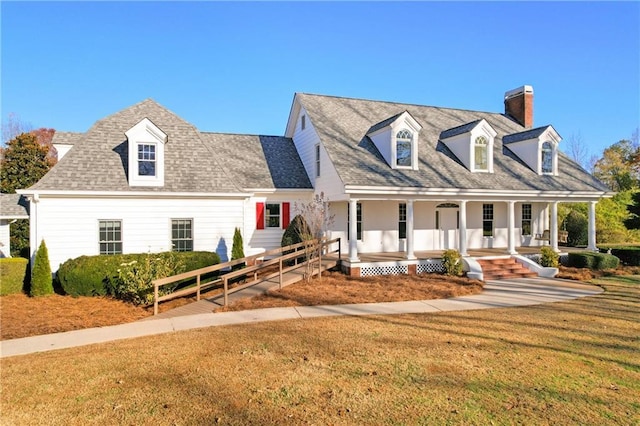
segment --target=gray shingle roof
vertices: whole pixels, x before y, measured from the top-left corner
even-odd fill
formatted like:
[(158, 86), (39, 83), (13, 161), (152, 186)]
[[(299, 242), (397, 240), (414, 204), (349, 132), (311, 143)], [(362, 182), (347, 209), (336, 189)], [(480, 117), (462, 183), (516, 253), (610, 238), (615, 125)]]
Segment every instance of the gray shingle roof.
[[(148, 99), (98, 121), (81, 137), (74, 141), (74, 147), (37, 183), (30, 188), (36, 190), (113, 191), (129, 192), (134, 191), (212, 193), (236, 193), (241, 191), (235, 184), (234, 177), (227, 175), (219, 163), (219, 155), (211, 149), (201, 138), (197, 129), (192, 125), (152, 100)], [(128, 166), (127, 141), (124, 133), (144, 118), (148, 118), (168, 135), (168, 141), (165, 146), (165, 185), (161, 187), (130, 187), (127, 180)]]
[(533, 139), (538, 137), (551, 126), (547, 125), (517, 133), (503, 136), (503, 144), (507, 145), (507, 144), (526, 140)]
[(378, 123), (373, 125), (367, 132), (367, 134), (368, 134), (372, 133), (389, 125), (395, 121), (404, 111), (403, 111)]
[(28, 202), (25, 197), (18, 194), (0, 194), (0, 218), (7, 219), (13, 219), (28, 218), (29, 215), (28, 210)]
[(76, 132), (68, 132), (56, 131), (52, 139), (52, 144), (59, 144), (74, 145), (80, 142), (84, 134)]
[(481, 120), (476, 120), (469, 123), (464, 124), (441, 132), (440, 137), (441, 140), (469, 132), (475, 128), (479, 124)]
[[(503, 147), (502, 138), (506, 135), (523, 132), (527, 130), (503, 114), (375, 101), (306, 94), (298, 94), (298, 98), (307, 113), (340, 177), (345, 185), (353, 185), (416, 188), (461, 189), (563, 191), (608, 191), (607, 187), (589, 174), (563, 154), (559, 154), (559, 176), (540, 176), (529, 168), (509, 150)], [(419, 170), (393, 169), (380, 158), (376, 151), (372, 150), (366, 134), (373, 125), (407, 110), (423, 127), (419, 136)], [(497, 133), (494, 143), (494, 173), (472, 173), (462, 165), (440, 141), (440, 136), (443, 131), (473, 122), (484, 118)]]
[(258, 188), (269, 189), (274, 188), (313, 189), (302, 163), (297, 153), (292, 139), (283, 137), (211, 133), (202, 133), (201, 137), (210, 148), (220, 156), (220, 161), (228, 175), (234, 176), (234, 181), (242, 188)]

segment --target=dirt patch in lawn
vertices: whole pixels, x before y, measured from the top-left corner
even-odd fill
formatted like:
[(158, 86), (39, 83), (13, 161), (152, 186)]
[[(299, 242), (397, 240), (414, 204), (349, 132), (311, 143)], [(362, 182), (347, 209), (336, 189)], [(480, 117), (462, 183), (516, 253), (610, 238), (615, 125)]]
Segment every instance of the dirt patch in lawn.
[[(478, 293), (482, 291), (482, 283), (478, 281), (438, 275), (400, 276), (391, 276), (360, 278), (347, 277), (339, 273), (326, 273), (321, 280), (315, 278), (310, 282), (300, 282), (255, 298), (242, 300), (221, 310), (241, 310), (274, 307), (399, 301), (447, 298)], [(139, 307), (107, 297), (75, 297), (55, 295), (36, 298), (32, 298), (25, 295), (0, 296), (0, 313), (1, 329), (0, 336), (1, 340), (133, 322), (152, 315), (153, 307)], [(160, 304), (160, 313), (196, 301), (195, 296), (180, 298)], [(202, 297), (212, 297), (219, 293), (219, 288), (202, 294)]]

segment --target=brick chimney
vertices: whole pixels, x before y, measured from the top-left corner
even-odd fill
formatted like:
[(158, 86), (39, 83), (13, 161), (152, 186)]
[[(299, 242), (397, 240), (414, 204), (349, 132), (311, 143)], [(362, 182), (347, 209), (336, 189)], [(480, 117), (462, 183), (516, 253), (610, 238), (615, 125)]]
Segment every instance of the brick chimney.
[(533, 128), (533, 90), (532, 86), (526, 85), (506, 92), (504, 97), (505, 113), (526, 128)]

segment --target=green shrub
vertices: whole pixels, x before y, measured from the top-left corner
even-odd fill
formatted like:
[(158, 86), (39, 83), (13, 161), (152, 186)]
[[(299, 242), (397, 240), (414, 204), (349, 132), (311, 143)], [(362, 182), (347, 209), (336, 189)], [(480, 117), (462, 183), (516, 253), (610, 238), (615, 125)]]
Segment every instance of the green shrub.
[(557, 268), (559, 263), (559, 254), (554, 251), (551, 247), (547, 246), (543, 246), (541, 249), (540, 258), (540, 265), (544, 267), (548, 267)]
[[(153, 303), (154, 295), (152, 281), (157, 279), (179, 274), (185, 271), (184, 263), (175, 252), (153, 254), (153, 253), (146, 254), (143, 259), (133, 260), (127, 263), (121, 264), (117, 271), (117, 275), (109, 279), (106, 284), (108, 292), (117, 298), (137, 305)], [(160, 295), (166, 294), (172, 292), (178, 284), (163, 286), (160, 290)]]
[(460, 253), (456, 250), (451, 249), (444, 251), (442, 256), (442, 260), (446, 275), (457, 276), (462, 275), (462, 261)]
[(36, 297), (54, 294), (53, 281), (50, 264), (48, 256), (48, 251), (44, 240), (43, 239), (36, 253), (31, 279), (30, 295)]
[(611, 254), (619, 258), (621, 263), (628, 266), (640, 266), (640, 247), (636, 246), (637, 247), (626, 247), (604, 248), (600, 248), (601, 253), (608, 253), (610, 249)]
[[(118, 270), (123, 263), (145, 260), (147, 253), (136, 254), (83, 256), (63, 262), (57, 273), (57, 280), (66, 293), (73, 296), (101, 296), (107, 294), (106, 284), (108, 280), (118, 275)], [(176, 256), (183, 262), (185, 271), (189, 271), (202, 268), (220, 263), (220, 259), (217, 253), (201, 251), (195, 252), (176, 252)], [(159, 256), (167, 256), (167, 252), (158, 254)]]
[(303, 235), (311, 238), (311, 231), (306, 221), (302, 215), (296, 215), (292, 221), (291, 221), (283, 234), (281, 241), (281, 247), (297, 244), (303, 242)]
[(568, 253), (568, 267), (585, 268), (596, 270), (613, 269), (617, 268), (621, 260), (615, 256), (608, 254), (589, 252)]
[(14, 258), (0, 258), (0, 295), (4, 295), (15, 294), (23, 292), (27, 269), (28, 269), (28, 260), (21, 257)]

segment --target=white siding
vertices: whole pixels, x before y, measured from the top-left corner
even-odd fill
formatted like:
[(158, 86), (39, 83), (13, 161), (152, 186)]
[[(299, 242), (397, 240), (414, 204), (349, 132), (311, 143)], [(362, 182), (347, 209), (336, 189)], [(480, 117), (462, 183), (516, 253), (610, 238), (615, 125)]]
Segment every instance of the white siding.
[(4, 219), (0, 219), (0, 258), (10, 257), (10, 229), (9, 220)]
[(264, 251), (280, 247), (282, 238), (284, 231), (282, 227), (282, 210), (281, 213), (281, 226), (278, 228), (273, 228), (257, 229), (256, 203), (277, 203), (290, 202), (290, 221), (294, 218), (297, 213), (295, 207), (301, 203), (310, 201), (311, 194), (292, 193), (288, 194), (282, 193), (279, 194), (258, 194), (245, 202), (244, 217), (244, 225), (243, 239), (245, 246), (245, 256), (248, 256), (260, 253)]
[[(320, 139), (310, 119), (305, 110), (302, 107), (296, 119), (296, 125), (293, 136), (294, 143), (309, 178), (317, 193), (324, 192), (326, 198), (330, 200), (339, 199), (344, 197), (344, 189), (343, 184), (336, 171), (326, 151), (321, 143)], [(315, 148), (320, 143), (320, 148), (321, 170), (320, 177), (316, 177)], [(306, 115), (306, 123), (305, 130), (301, 130), (301, 116)]]
[(383, 157), (386, 161), (389, 166), (393, 167), (392, 160), (391, 144), (392, 136), (392, 129), (390, 128), (380, 133), (370, 137)]
[(512, 151), (536, 173), (540, 173), (539, 167), (540, 145), (537, 139), (532, 139), (532, 140), (517, 142), (518, 143), (507, 144), (508, 148)]
[(44, 238), (48, 248), (52, 270), (56, 271), (62, 262), (83, 255), (98, 255), (99, 251), (98, 221), (104, 219), (122, 220), (123, 253), (158, 252), (170, 250), (171, 245), (171, 219), (186, 218), (193, 219), (194, 250), (216, 251), (224, 261), (230, 258), (234, 227), (243, 227), (243, 200), (197, 199), (161, 199), (47, 198), (41, 197), (37, 208), (36, 245)]

